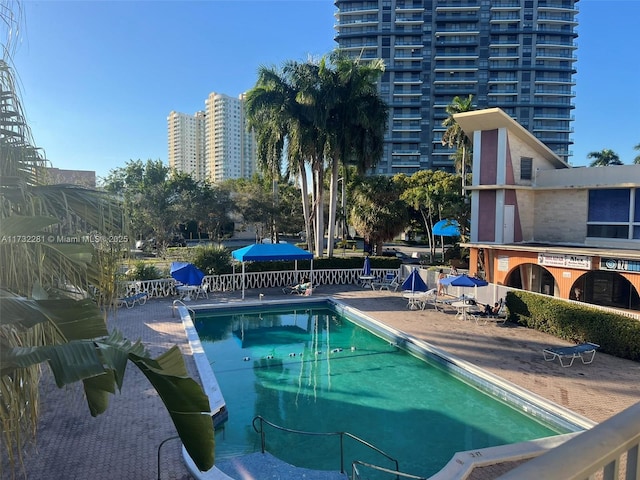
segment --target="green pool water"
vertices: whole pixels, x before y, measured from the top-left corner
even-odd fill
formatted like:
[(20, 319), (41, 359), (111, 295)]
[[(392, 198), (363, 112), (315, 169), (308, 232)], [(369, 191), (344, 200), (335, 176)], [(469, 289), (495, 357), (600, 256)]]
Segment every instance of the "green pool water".
[[(445, 371), (437, 361), (415, 357), (326, 308), (274, 309), (269, 311), (246, 310), (223, 314), (198, 313), (195, 325), (226, 402), (229, 415), (228, 421), (216, 430), (216, 462), (240, 454), (260, 451), (260, 438), (251, 425), (254, 417), (259, 414), (269, 421), (287, 428), (315, 432), (347, 431), (369, 442), (398, 460), (401, 471), (421, 476), (433, 475), (443, 467), (456, 452), (526, 441), (567, 432), (545, 424), (482, 392)], [(339, 441), (335, 438), (296, 436), (267, 428), (267, 450), (284, 461), (308, 468), (335, 470), (339, 468)], [(345, 465), (350, 472), (351, 460), (360, 460), (391, 468), (391, 464), (382, 457), (352, 442), (345, 441)]]

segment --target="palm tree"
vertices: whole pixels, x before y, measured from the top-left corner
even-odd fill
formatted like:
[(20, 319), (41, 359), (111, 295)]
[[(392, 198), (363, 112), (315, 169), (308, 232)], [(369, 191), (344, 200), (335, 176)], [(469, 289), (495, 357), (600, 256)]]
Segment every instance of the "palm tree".
[(392, 239), (406, 228), (408, 220), (408, 211), (406, 203), (400, 199), (400, 187), (392, 178), (384, 176), (370, 176), (355, 186), (352, 196), (352, 206), (350, 212), (350, 218), (357, 232), (373, 247), (374, 254), (381, 254), (383, 242)]
[(588, 165), (591, 167), (605, 166), (622, 165), (624, 164), (620, 159), (617, 153), (610, 149), (604, 149), (601, 151), (596, 151), (588, 153), (587, 158), (595, 159)]
[(311, 210), (308, 196), (306, 163), (313, 150), (313, 136), (309, 131), (310, 122), (305, 107), (300, 103), (301, 93), (297, 84), (296, 72), (300, 69), (296, 62), (288, 62), (280, 72), (273, 68), (260, 67), (256, 84), (246, 95), (246, 110), (249, 127), (256, 131), (258, 150), (258, 160), (263, 169), (280, 171), (282, 157), (286, 145), (287, 165), (287, 176), (299, 176), (302, 198), (306, 234), (309, 250), (312, 251), (311, 218)]
[(451, 148), (455, 147), (456, 151), (451, 158), (455, 160), (456, 171), (461, 173), (463, 181), (462, 184), (462, 193), (465, 194), (466, 177), (466, 173), (471, 171), (471, 153), (472, 145), (471, 141), (460, 127), (454, 117), (455, 114), (462, 113), (474, 110), (473, 101), (473, 95), (469, 94), (467, 98), (463, 99), (456, 95), (452, 101), (445, 109), (448, 116), (443, 122), (443, 126), (447, 128), (442, 138), (442, 144)]
[[(259, 157), (262, 164), (280, 159), (286, 142), (288, 170), (296, 169), (300, 174), (303, 202), (307, 200), (305, 171), (308, 164), (312, 174), (312, 210), (303, 204), (308, 241), (311, 247), (310, 225), (313, 220), (316, 256), (322, 256), (324, 249), (324, 182), (327, 163), (331, 173), (330, 192), (329, 235), (331, 239), (335, 228), (338, 172), (340, 164), (353, 163), (366, 170), (380, 158), (387, 110), (377, 94), (375, 81), (383, 68), (381, 61), (366, 65), (336, 55), (331, 57), (324, 57), (317, 62), (287, 62), (279, 73), (273, 69), (261, 68), (256, 86), (247, 94), (247, 116), (250, 124), (257, 132)], [(330, 254), (334, 245), (329, 242)]]
[(377, 79), (384, 71), (384, 64), (381, 59), (365, 63), (358, 59), (353, 60), (338, 53), (331, 57), (335, 67), (328, 76), (328, 81), (323, 84), (326, 94), (325, 105), (330, 105), (327, 127), (329, 134), (330, 195), (328, 233), (328, 255), (333, 256), (333, 239), (336, 224), (337, 190), (340, 164), (346, 174), (348, 165), (355, 165), (359, 174), (376, 165), (382, 155), (384, 135), (387, 122), (388, 108), (377, 92)]
[[(633, 163), (636, 164), (640, 164), (640, 154), (638, 154), (634, 159)], [(633, 147), (635, 151), (640, 151), (640, 143)]]
[[(208, 399), (199, 384), (188, 377), (182, 356), (177, 346), (154, 360), (139, 342), (131, 343), (116, 331), (108, 331), (103, 313), (87, 294), (91, 285), (114, 285), (115, 277), (105, 280), (105, 260), (120, 251), (100, 240), (99, 234), (123, 234), (123, 220), (120, 205), (108, 194), (80, 187), (46, 184), (45, 172), (46, 160), (35, 146), (21, 106), (10, 65), (10, 45), (0, 44), (4, 55), (0, 60), (0, 259), (0, 420), (5, 451), (12, 466), (21, 455), (24, 439), (35, 435), (38, 421), (40, 364), (47, 361), (59, 387), (82, 380), (90, 413), (95, 416), (106, 410), (110, 393), (121, 388), (127, 359), (142, 370), (162, 399), (186, 448), (199, 468), (207, 471), (213, 464), (213, 429), (211, 418), (202, 414), (210, 411)], [(17, 31), (11, 7), (0, 6), (0, 24)], [(66, 243), (64, 238), (81, 238), (81, 243)]]

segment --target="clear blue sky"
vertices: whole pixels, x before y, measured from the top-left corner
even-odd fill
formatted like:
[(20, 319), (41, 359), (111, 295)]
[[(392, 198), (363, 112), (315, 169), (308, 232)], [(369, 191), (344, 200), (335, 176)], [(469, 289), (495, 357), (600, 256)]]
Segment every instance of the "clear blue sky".
[[(94, 170), (101, 176), (133, 159), (167, 159), (167, 116), (170, 111), (193, 113), (204, 108), (204, 100), (211, 91), (236, 96), (255, 85), (259, 65), (279, 66), (288, 60), (304, 61), (309, 55), (317, 57), (334, 49), (334, 8), (332, 0), (137, 1), (70, 1), (26, 0), (23, 5), (26, 26), (14, 60), (20, 78), (23, 106), (37, 145), (45, 150), (48, 159), (58, 168)], [(640, 107), (640, 42), (638, 38), (639, 0), (581, 0), (579, 4), (577, 65), (573, 156), (570, 163), (577, 166), (587, 164), (586, 154), (591, 151), (611, 148), (619, 154), (624, 163), (630, 163), (637, 153), (632, 147), (640, 142), (640, 127), (637, 117)]]

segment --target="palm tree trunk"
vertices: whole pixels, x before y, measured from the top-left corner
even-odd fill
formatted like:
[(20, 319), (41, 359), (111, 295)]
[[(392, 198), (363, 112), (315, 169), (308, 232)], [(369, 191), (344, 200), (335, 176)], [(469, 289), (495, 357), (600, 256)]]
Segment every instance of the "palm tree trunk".
[(308, 194), (307, 175), (304, 162), (300, 162), (300, 177), (302, 198), (303, 216), (304, 216), (306, 240), (307, 244), (307, 248), (311, 253), (313, 250), (311, 220), (311, 214)]
[(339, 170), (338, 160), (334, 159), (332, 165), (332, 169), (330, 183), (330, 196), (328, 228), (328, 240), (327, 253), (328, 257), (332, 257), (334, 244), (333, 239), (335, 234), (337, 203), (337, 190)]
[(324, 168), (322, 164), (322, 159), (315, 161), (316, 165), (314, 169), (315, 210), (316, 214), (316, 235), (315, 239), (316, 247), (316, 257), (320, 258), (324, 256), (324, 219), (323, 196), (324, 190), (323, 186), (324, 172)]

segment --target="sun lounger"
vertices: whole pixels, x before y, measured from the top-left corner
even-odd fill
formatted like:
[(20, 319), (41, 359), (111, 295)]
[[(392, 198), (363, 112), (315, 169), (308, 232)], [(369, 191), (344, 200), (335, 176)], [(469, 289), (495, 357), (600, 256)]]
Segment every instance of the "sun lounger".
[(580, 358), (583, 364), (588, 364), (592, 363), (595, 357), (596, 351), (599, 347), (599, 345), (592, 343), (585, 343), (567, 347), (548, 347), (543, 350), (543, 354), (545, 361), (550, 361), (558, 359), (562, 367), (570, 367), (576, 358)]
[(287, 286), (282, 289), (283, 293), (288, 294), (297, 294), (303, 296), (310, 296), (313, 290), (312, 286), (310, 282), (306, 282), (293, 286)]
[(128, 308), (133, 308), (136, 304), (140, 305), (144, 305), (146, 303), (148, 296), (149, 296), (147, 292), (142, 292), (136, 294), (118, 299), (118, 306), (125, 306)]

